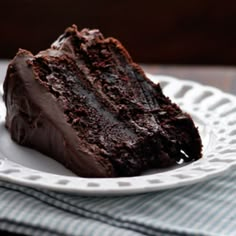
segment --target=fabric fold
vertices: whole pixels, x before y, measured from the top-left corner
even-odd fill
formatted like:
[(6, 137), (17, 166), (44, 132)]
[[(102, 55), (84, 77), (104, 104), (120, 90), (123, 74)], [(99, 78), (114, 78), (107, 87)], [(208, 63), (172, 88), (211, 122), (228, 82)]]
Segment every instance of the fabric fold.
[(47, 190), (31, 188), (22, 186), (8, 182), (0, 181), (0, 229), (27, 235), (67, 235), (71, 236), (76, 235), (119, 235), (126, 236), (133, 235), (137, 236), (146, 235), (155, 236), (162, 235), (167, 236), (190, 235), (197, 236), (236, 235), (236, 195), (236, 188), (234, 183), (236, 175), (233, 170), (214, 179), (187, 186), (174, 189), (164, 190), (151, 193), (136, 195), (113, 197), (89, 197), (59, 193)]

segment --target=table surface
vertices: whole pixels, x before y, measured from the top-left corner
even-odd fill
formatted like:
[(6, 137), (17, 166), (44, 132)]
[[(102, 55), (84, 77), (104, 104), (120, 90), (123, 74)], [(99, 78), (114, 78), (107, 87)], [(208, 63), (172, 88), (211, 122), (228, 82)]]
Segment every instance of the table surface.
[[(218, 88), (226, 92), (236, 95), (236, 67), (218, 66), (186, 66), (180, 65), (182, 66), (176, 65), (142, 65), (143, 69), (148, 73), (166, 75), (176, 77), (180, 79), (191, 80), (198, 82), (202, 84), (213, 86)], [(0, 60), (0, 82), (4, 79), (6, 68), (9, 61)], [(7, 233), (0, 230), (0, 235), (17, 235), (15, 234)]]
[[(193, 66), (183, 65), (158, 65), (150, 64), (152, 65), (143, 64), (142, 67), (145, 71), (149, 73), (156, 74), (167, 75), (176, 77), (180, 79), (191, 80), (198, 82), (202, 84), (213, 86), (218, 88), (226, 92), (231, 93), (236, 95), (236, 67), (228, 66), (201, 66), (197, 65)], [(4, 60), (0, 60), (0, 83), (4, 78), (6, 69), (9, 61)]]
[(173, 76), (182, 79), (195, 81), (205, 85), (213, 86), (218, 88), (225, 92), (231, 93), (236, 95), (236, 67), (218, 66), (194, 66), (162, 65), (143, 65), (144, 71), (154, 74), (159, 74)]

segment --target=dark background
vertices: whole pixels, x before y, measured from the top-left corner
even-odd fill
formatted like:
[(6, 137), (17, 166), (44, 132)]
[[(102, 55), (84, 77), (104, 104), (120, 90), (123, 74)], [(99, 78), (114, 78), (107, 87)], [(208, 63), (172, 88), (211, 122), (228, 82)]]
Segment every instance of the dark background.
[(58, 1), (52, 0), (12, 0), (10, 1), (1, 1), (0, 6), (1, 10), (0, 19), (0, 58), (12, 58), (15, 54), (18, 48), (24, 48), (36, 53), (41, 50), (47, 48), (64, 30), (68, 26), (72, 25), (73, 23), (77, 24), (79, 29), (86, 27), (91, 28), (99, 28), (105, 36), (113, 36), (119, 39), (128, 50), (135, 61), (143, 63), (177, 64), (226, 65), (235, 65), (236, 61), (236, 1), (191, 0), (187, 1), (177, 0), (165, 0), (161, 1), (153, 0), (122, 0), (118, 1), (106, 0), (95, 1), (91, 0), (76, 0)]

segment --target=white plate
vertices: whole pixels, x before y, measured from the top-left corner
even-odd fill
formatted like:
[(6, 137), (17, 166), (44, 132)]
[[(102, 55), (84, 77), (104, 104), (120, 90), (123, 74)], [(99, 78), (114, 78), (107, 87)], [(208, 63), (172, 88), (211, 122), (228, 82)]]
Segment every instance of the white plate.
[(5, 106), (1, 100), (0, 105), (0, 179), (28, 186), (42, 188), (69, 193), (88, 195), (116, 195), (131, 194), (155, 191), (196, 183), (200, 181), (206, 180), (220, 174), (236, 165), (236, 97), (229, 94), (224, 93), (217, 89), (208, 86), (204, 86), (190, 81), (179, 80), (171, 77), (147, 75), (155, 82), (159, 81), (163, 88), (165, 94), (178, 104), (186, 111), (190, 113), (199, 129), (203, 142), (203, 158), (187, 165), (180, 165), (173, 168), (153, 171), (141, 176), (125, 178), (86, 178), (76, 177), (75, 175), (55, 161), (33, 150), (18, 145), (12, 142), (8, 133), (4, 126), (5, 110)]

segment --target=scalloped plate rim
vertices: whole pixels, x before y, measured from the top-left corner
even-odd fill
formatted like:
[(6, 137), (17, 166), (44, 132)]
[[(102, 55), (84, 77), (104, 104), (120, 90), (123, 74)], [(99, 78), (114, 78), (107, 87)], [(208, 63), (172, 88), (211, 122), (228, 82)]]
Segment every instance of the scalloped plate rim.
[[(202, 159), (190, 164), (177, 169), (173, 169), (165, 172), (140, 176), (131, 177), (109, 178), (86, 178), (60, 175), (44, 172), (23, 166), (20, 166), (22, 170), (36, 176), (41, 174), (43, 179), (51, 178), (66, 181), (72, 182), (72, 185), (51, 183), (31, 179), (27, 179), (22, 176), (17, 176), (17, 171), (9, 175), (4, 173), (4, 169), (7, 165), (11, 169), (15, 170), (11, 165), (15, 166), (20, 165), (10, 161), (10, 160), (1, 153), (1, 147), (0, 149), (0, 180), (31, 187), (41, 188), (60, 192), (77, 194), (82, 195), (100, 195), (104, 196), (133, 194), (149, 192), (189, 185), (213, 178), (236, 166), (236, 162), (226, 163), (220, 167), (213, 171), (201, 173), (199, 176), (191, 176), (188, 178), (177, 178), (173, 181), (173, 173), (181, 174), (179, 170), (192, 169), (191, 165), (202, 161)], [(218, 89), (210, 86), (202, 85), (199, 83), (187, 80), (180, 80), (171, 76), (148, 74), (148, 77), (153, 80), (164, 81), (170, 83), (180, 83), (184, 85), (189, 85), (193, 87), (199, 86), (198, 87), (218, 93), (223, 97), (226, 97), (233, 100), (236, 105), (236, 97), (230, 94), (225, 93)], [(171, 181), (163, 182), (158, 182), (160, 178), (166, 178), (172, 177)], [(231, 157), (235, 153), (231, 153), (226, 156)], [(146, 182), (154, 179), (154, 183)], [(119, 183), (123, 183), (123, 185), (119, 186)], [(186, 173), (182, 173), (183, 177)], [(86, 186), (90, 183), (90, 187)], [(105, 187), (104, 181), (107, 185)], [(77, 186), (80, 184), (84, 186)]]

